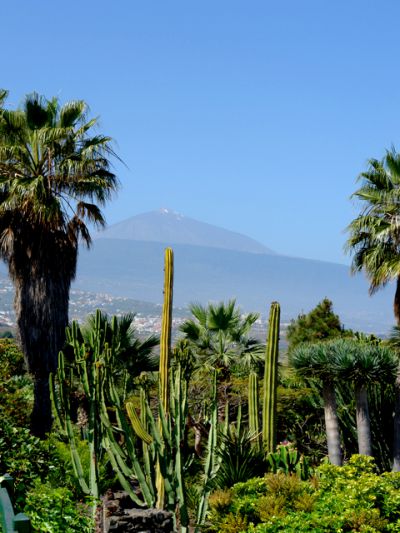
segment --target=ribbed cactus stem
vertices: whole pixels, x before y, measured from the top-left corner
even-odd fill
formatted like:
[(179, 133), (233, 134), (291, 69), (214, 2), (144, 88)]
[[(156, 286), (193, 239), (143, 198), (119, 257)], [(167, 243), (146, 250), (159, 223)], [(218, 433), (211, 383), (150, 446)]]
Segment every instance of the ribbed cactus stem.
[(248, 398), (249, 424), (249, 431), (253, 438), (253, 444), (254, 448), (258, 450), (260, 447), (259, 422), (259, 412), (258, 389), (258, 377), (257, 372), (251, 371), (249, 375)]
[(160, 343), (160, 349), (159, 382), (160, 387), (159, 392), (159, 397), (166, 414), (168, 413), (169, 379), (169, 362), (171, 347), (171, 335), (172, 313), (173, 287), (173, 252), (171, 248), (167, 248), (165, 251), (164, 274), (164, 296), (162, 314), (162, 325)]
[(152, 443), (152, 437), (148, 434), (143, 425), (137, 414), (134, 406), (132, 402), (126, 402), (126, 409), (133, 429), (138, 437), (144, 442), (148, 445)]
[(276, 445), (276, 421), (277, 385), (277, 375), (279, 351), (280, 304), (276, 302), (272, 302), (270, 309), (266, 354), (264, 380), (263, 409), (263, 423), (262, 434), (263, 448), (266, 453), (275, 451)]
[[(160, 343), (159, 387), (159, 399), (166, 418), (168, 418), (169, 412), (168, 398), (169, 396), (169, 362), (171, 347), (172, 304), (173, 296), (173, 252), (171, 248), (166, 248), (165, 252), (164, 267), (164, 296), (162, 314), (162, 325)], [(161, 473), (160, 467), (158, 464), (156, 475), (157, 499), (157, 508), (164, 509), (165, 499), (165, 486), (164, 479)]]

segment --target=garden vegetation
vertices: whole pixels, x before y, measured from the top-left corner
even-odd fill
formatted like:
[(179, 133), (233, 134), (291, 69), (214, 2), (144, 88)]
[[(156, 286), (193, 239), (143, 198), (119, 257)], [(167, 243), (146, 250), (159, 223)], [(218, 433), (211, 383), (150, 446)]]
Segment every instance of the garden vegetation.
[[(63, 105), (35, 94), (28, 96), (21, 107), (13, 111), (6, 107), (6, 91), (0, 92), (0, 250), (15, 286), (18, 339), (0, 339), (0, 474), (11, 474), (15, 480), (14, 509), (28, 514), (34, 532), (93, 532), (98, 527), (101, 498), (108, 490), (124, 490), (138, 508), (154, 507), (171, 512), (176, 529), (182, 533), (243, 532), (400, 532), (400, 442), (399, 327), (395, 328), (389, 341), (344, 329), (327, 297), (307, 314), (302, 314), (282, 331), (279, 302), (271, 303), (266, 340), (253, 337), (253, 325), (259, 318), (256, 313), (243, 313), (235, 301), (190, 305), (191, 316), (183, 323), (175, 343), (171, 339), (174, 265), (173, 250), (166, 249), (161, 336), (140, 337), (134, 327), (134, 314), (111, 318), (98, 310), (82, 324), (68, 322), (69, 287), (75, 275), (79, 241), (90, 245), (89, 223), (104, 225), (101, 208), (117, 187), (117, 178), (109, 168), (114, 155), (109, 138), (93, 131), (97, 120), (88, 118), (86, 104), (79, 101)], [(355, 196), (363, 202), (362, 214), (349, 225), (348, 249), (354, 252), (353, 270), (366, 269), (373, 291), (399, 275), (398, 194), (400, 182), (400, 159), (393, 150), (380, 162), (372, 160)], [(287, 336), (288, 350), (280, 351), (282, 332)], [(395, 318), (399, 318), (398, 289), (395, 298)]]

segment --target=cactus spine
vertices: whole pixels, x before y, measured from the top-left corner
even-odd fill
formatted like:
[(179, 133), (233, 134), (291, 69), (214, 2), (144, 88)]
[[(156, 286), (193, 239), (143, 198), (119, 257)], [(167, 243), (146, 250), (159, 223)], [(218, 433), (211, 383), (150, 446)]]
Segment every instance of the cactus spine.
[(263, 413), (263, 423), (262, 434), (263, 448), (266, 453), (275, 451), (276, 445), (276, 413), (277, 391), (277, 373), (279, 349), (280, 306), (278, 302), (272, 302), (270, 309), (268, 335), (266, 349), (265, 371), (264, 376)]
[(249, 431), (253, 438), (254, 448), (259, 451), (260, 446), (259, 423), (259, 412), (258, 389), (258, 377), (257, 372), (251, 371), (249, 375), (248, 398), (249, 424)]
[[(160, 342), (159, 386), (159, 392), (160, 406), (166, 418), (168, 418), (169, 412), (168, 398), (169, 392), (169, 363), (171, 347), (171, 333), (172, 311), (173, 287), (173, 252), (171, 248), (166, 248), (165, 252), (164, 267), (164, 297), (162, 313), (162, 326)], [(160, 464), (158, 464), (156, 475), (157, 499), (157, 507), (163, 509), (165, 505), (165, 480), (161, 471)], [(162, 436), (166, 436), (162, 424), (160, 427)]]

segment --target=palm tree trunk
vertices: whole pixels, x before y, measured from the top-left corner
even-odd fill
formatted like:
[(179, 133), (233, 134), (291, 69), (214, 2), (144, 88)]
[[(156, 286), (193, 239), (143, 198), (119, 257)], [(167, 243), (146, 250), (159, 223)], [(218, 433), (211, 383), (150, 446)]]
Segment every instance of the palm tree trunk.
[(355, 389), (356, 401), (356, 416), (359, 454), (370, 456), (372, 456), (372, 442), (370, 424), (370, 420), (368, 404), (367, 389), (365, 385), (357, 385)]
[(333, 384), (329, 382), (323, 382), (323, 390), (324, 410), (326, 430), (327, 440), (328, 454), (330, 462), (335, 465), (340, 466), (342, 465), (342, 458), (340, 442), (340, 437), (339, 424), (337, 414), (337, 408), (335, 392)]
[(37, 269), (29, 268), (23, 273), (28, 275), (15, 277), (15, 307), (20, 344), (26, 359), (28, 370), (31, 374), (34, 382), (34, 405), (31, 417), (31, 429), (33, 434), (43, 439), (50, 430), (52, 423), (51, 406), (49, 390), (49, 374), (57, 369), (57, 362), (58, 352), (62, 349), (65, 337), (65, 328), (68, 323), (68, 309), (70, 277), (59, 271), (52, 275), (49, 271), (39, 274)]
[(395, 400), (394, 423), (394, 427), (393, 450), (393, 465), (392, 470), (395, 472), (400, 472), (400, 374), (398, 374), (396, 378), (395, 385)]
[(394, 315), (397, 323), (400, 327), (400, 276), (397, 277), (396, 286), (396, 290), (395, 294), (393, 307), (394, 309)]

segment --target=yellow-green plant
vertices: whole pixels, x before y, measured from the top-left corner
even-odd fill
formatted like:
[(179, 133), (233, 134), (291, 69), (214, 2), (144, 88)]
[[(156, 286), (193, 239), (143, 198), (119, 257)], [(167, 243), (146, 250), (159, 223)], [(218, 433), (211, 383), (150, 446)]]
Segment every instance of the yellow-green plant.
[[(159, 388), (159, 399), (165, 416), (168, 420), (169, 413), (168, 396), (169, 380), (169, 368), (171, 345), (172, 306), (173, 296), (173, 252), (171, 248), (165, 249), (164, 270), (164, 298), (162, 314), (162, 326), (160, 344)], [(160, 465), (158, 465), (156, 475), (157, 497), (157, 508), (164, 508), (165, 504), (165, 481), (161, 471)], [(165, 433), (160, 425), (161, 435)]]

